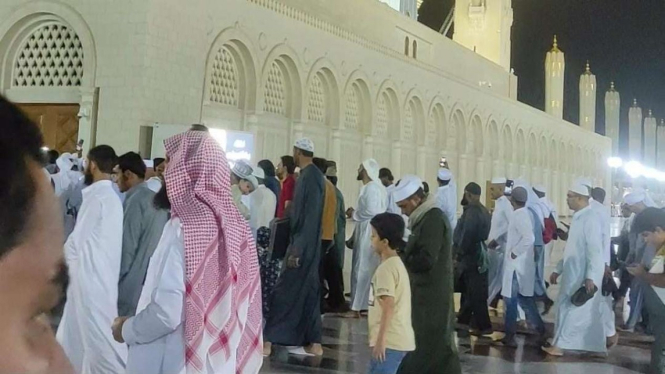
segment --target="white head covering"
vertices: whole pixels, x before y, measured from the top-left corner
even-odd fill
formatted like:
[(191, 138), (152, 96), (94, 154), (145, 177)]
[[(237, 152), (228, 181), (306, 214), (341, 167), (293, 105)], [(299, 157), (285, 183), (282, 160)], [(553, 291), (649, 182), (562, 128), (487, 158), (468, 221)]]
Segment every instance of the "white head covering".
[(505, 184), (507, 183), (507, 179), (504, 177), (496, 177), (491, 180), (492, 185), (493, 184)]
[(579, 183), (575, 183), (569, 190), (571, 192), (584, 196), (588, 197), (590, 196), (590, 192), (588, 186), (584, 184)]
[(637, 204), (641, 202), (645, 204), (648, 207), (655, 207), (657, 206), (646, 190), (639, 188), (635, 188), (631, 193), (627, 194), (624, 198), (624, 202), (629, 205), (633, 205)]
[(581, 177), (576, 179), (575, 184), (583, 185), (589, 187), (587, 188), (591, 189), (593, 188), (593, 184), (591, 180), (589, 178), (583, 177)]
[(539, 192), (545, 194), (547, 193), (547, 189), (542, 185), (534, 185), (534, 189)]
[(371, 158), (364, 161), (363, 161), (362, 165), (365, 170), (366, 171), (369, 178), (373, 181), (378, 181), (379, 179), (380, 167), (377, 161)]
[(294, 147), (302, 150), (307, 151), (314, 153), (314, 144), (311, 139), (305, 138), (301, 138), (294, 143)]
[(243, 179), (248, 181), (252, 184), (254, 189), (258, 188), (258, 181), (254, 175), (253, 176), (254, 171), (252, 167), (248, 163), (243, 160), (238, 160), (234, 165), (232, 171), (238, 178)]
[(530, 185), (524, 178), (519, 178), (515, 180), (513, 187), (513, 192), (516, 187), (523, 187), (527, 191), (528, 197), (526, 204), (526, 207), (531, 209), (535, 211), (540, 221), (541, 225), (545, 226), (544, 225), (544, 219), (550, 216), (551, 212), (548, 206), (540, 200), (533, 190)]
[(444, 181), (450, 181), (452, 177), (453, 176), (451, 171), (449, 169), (445, 168), (440, 168), (437, 175), (438, 179)]
[(258, 167), (254, 168), (253, 169), (253, 176), (259, 179), (265, 179), (265, 172), (262, 168)]
[(392, 193), (393, 193), (394, 201), (399, 202), (405, 200), (414, 194), (420, 189), (424, 187), (420, 178), (414, 175), (405, 175), (398, 183), (395, 187)]

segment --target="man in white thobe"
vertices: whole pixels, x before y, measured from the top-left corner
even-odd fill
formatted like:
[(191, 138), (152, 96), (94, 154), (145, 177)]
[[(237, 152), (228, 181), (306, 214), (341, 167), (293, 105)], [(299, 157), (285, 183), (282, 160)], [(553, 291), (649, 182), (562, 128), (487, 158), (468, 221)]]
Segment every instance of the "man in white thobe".
[(350, 208), (346, 213), (355, 223), (351, 283), (351, 311), (348, 315), (356, 317), (363, 311), (368, 310), (370, 286), (372, 277), (380, 262), (380, 258), (373, 250), (371, 244), (371, 230), (370, 221), (375, 215), (386, 212), (387, 206), (387, 193), (379, 178), (379, 164), (373, 159), (367, 159), (360, 165), (357, 179), (363, 183), (357, 205), (357, 209)]
[[(544, 341), (545, 327), (535, 303), (534, 294), (534, 288), (536, 272), (536, 265), (534, 261), (534, 251), (535, 239), (533, 214), (525, 207), (528, 200), (527, 190), (523, 187), (517, 187), (512, 191), (511, 200), (511, 209), (505, 244), (505, 266), (502, 276), (502, 288), (501, 292), (506, 306), (505, 321), (505, 337), (501, 340), (505, 346), (516, 347), (515, 335), (517, 330), (518, 306), (521, 306), (530, 325), (535, 326), (540, 338)], [(497, 183), (493, 183), (496, 189), (503, 192), (504, 187)]]
[(504, 193), (506, 186), (506, 178), (501, 177), (492, 179), (490, 189), (490, 195), (496, 201), (492, 215), (491, 227), (488, 239), (489, 256), (488, 283), (488, 305), (492, 304), (501, 291), (503, 282), (504, 264), (504, 260), (508, 229), (510, 220), (513, 210), (511, 203)]
[(379, 172), (379, 178), (381, 182), (386, 189), (387, 197), (387, 212), (402, 215), (401, 211), (394, 200), (392, 192), (394, 191), (395, 187), (394, 182), (394, 178), (390, 169), (386, 168), (381, 168)]
[[(596, 214), (589, 205), (590, 194), (587, 187), (578, 183), (567, 192), (567, 201), (569, 208), (575, 212), (567, 235), (562, 235), (562, 239), (567, 241), (563, 258), (558, 264), (550, 279), (552, 284), (560, 283), (560, 290), (557, 305), (557, 314), (555, 326), (555, 336), (551, 346), (544, 346), (543, 350), (551, 355), (562, 356), (564, 350), (571, 350), (606, 353), (606, 337), (603, 320), (598, 315), (603, 301), (601, 291), (604, 268), (602, 253), (602, 232), (601, 225)], [(581, 306), (574, 306), (570, 298), (582, 288), (593, 297)]]
[(450, 184), (452, 180), (453, 176), (449, 169), (445, 168), (440, 168), (437, 175), (438, 189), (436, 198), (439, 209), (443, 211), (445, 216), (448, 218), (452, 230), (454, 231), (457, 223), (457, 203), (456, 199), (451, 192), (452, 187)]
[(75, 228), (65, 244), (65, 255), (70, 271), (71, 280), (67, 293), (67, 300), (57, 334), (57, 338), (78, 373), (124, 373), (127, 350), (126, 345), (115, 342), (110, 332), (113, 321), (117, 316), (118, 287), (122, 250), (123, 224), (123, 207), (112, 186), (111, 174), (117, 162), (117, 157), (112, 147), (101, 145), (90, 150), (85, 175), (85, 181), (88, 187), (83, 190), (83, 200)]
[(250, 218), (249, 222), (252, 233), (256, 239), (258, 229), (262, 227), (270, 227), (270, 223), (275, 217), (276, 207), (277, 203), (275, 194), (266, 187), (264, 183), (265, 177), (265, 173), (262, 168), (258, 167), (254, 169), (253, 175), (259, 183), (258, 187), (249, 195), (250, 201)]

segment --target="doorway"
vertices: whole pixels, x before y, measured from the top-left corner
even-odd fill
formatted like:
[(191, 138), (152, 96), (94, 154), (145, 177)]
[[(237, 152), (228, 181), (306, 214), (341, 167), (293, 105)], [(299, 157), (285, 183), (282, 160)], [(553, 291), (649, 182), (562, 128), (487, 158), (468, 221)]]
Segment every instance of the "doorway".
[(28, 118), (38, 125), (44, 138), (45, 146), (51, 149), (54, 149), (61, 153), (65, 152), (76, 153), (76, 144), (78, 140), (79, 117), (78, 119), (79, 108), (79, 104), (19, 104), (20, 109), (28, 116)]

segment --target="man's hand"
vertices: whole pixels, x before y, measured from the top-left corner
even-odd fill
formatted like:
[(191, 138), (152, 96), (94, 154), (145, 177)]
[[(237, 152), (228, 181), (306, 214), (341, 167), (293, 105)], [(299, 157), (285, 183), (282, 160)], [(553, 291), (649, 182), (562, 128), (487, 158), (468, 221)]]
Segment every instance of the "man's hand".
[(287, 267), (290, 268), (299, 268), (300, 266), (300, 258), (293, 255), (289, 255), (287, 258)]
[(558, 238), (564, 241), (567, 241), (568, 239), (568, 232), (561, 229), (557, 229), (557, 234)]
[(112, 331), (114, 339), (115, 340), (119, 343), (124, 343), (124, 339), (122, 335), (122, 329), (125, 322), (129, 317), (124, 316), (126, 317), (117, 317), (114, 321), (112, 325)]
[(641, 265), (637, 265), (633, 266), (629, 266), (625, 269), (632, 275), (636, 277), (641, 278), (646, 274), (646, 269)]
[(349, 207), (346, 211), (346, 217), (348, 218), (352, 218), (353, 216), (354, 211), (355, 211), (353, 207)]
[(488, 245), (488, 248), (492, 250), (495, 250), (498, 246), (498, 242), (497, 244), (496, 240), (491, 240)]
[(554, 285), (558, 284), (557, 281), (560, 275), (558, 273), (554, 272), (553, 272), (550, 277), (550, 283)]
[(585, 287), (588, 294), (592, 294), (594, 291), (595, 285), (592, 279), (586, 279), (585, 282)]
[(373, 358), (379, 362), (384, 362), (386, 357), (385, 353), (386, 349), (386, 345), (384, 339), (377, 339), (377, 342), (373, 349), (372, 356)]

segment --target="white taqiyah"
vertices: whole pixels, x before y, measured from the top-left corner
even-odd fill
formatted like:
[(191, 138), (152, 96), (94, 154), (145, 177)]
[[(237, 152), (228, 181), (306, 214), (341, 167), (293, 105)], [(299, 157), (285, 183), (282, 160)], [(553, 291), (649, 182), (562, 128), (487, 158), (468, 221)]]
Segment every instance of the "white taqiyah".
[(294, 147), (302, 150), (307, 151), (314, 153), (314, 145), (313, 141), (308, 138), (301, 138), (294, 143)]
[(424, 187), (420, 178), (414, 175), (405, 175), (398, 183), (395, 187), (392, 193), (393, 193), (394, 201), (399, 202), (407, 199), (417, 192), (420, 189)]

